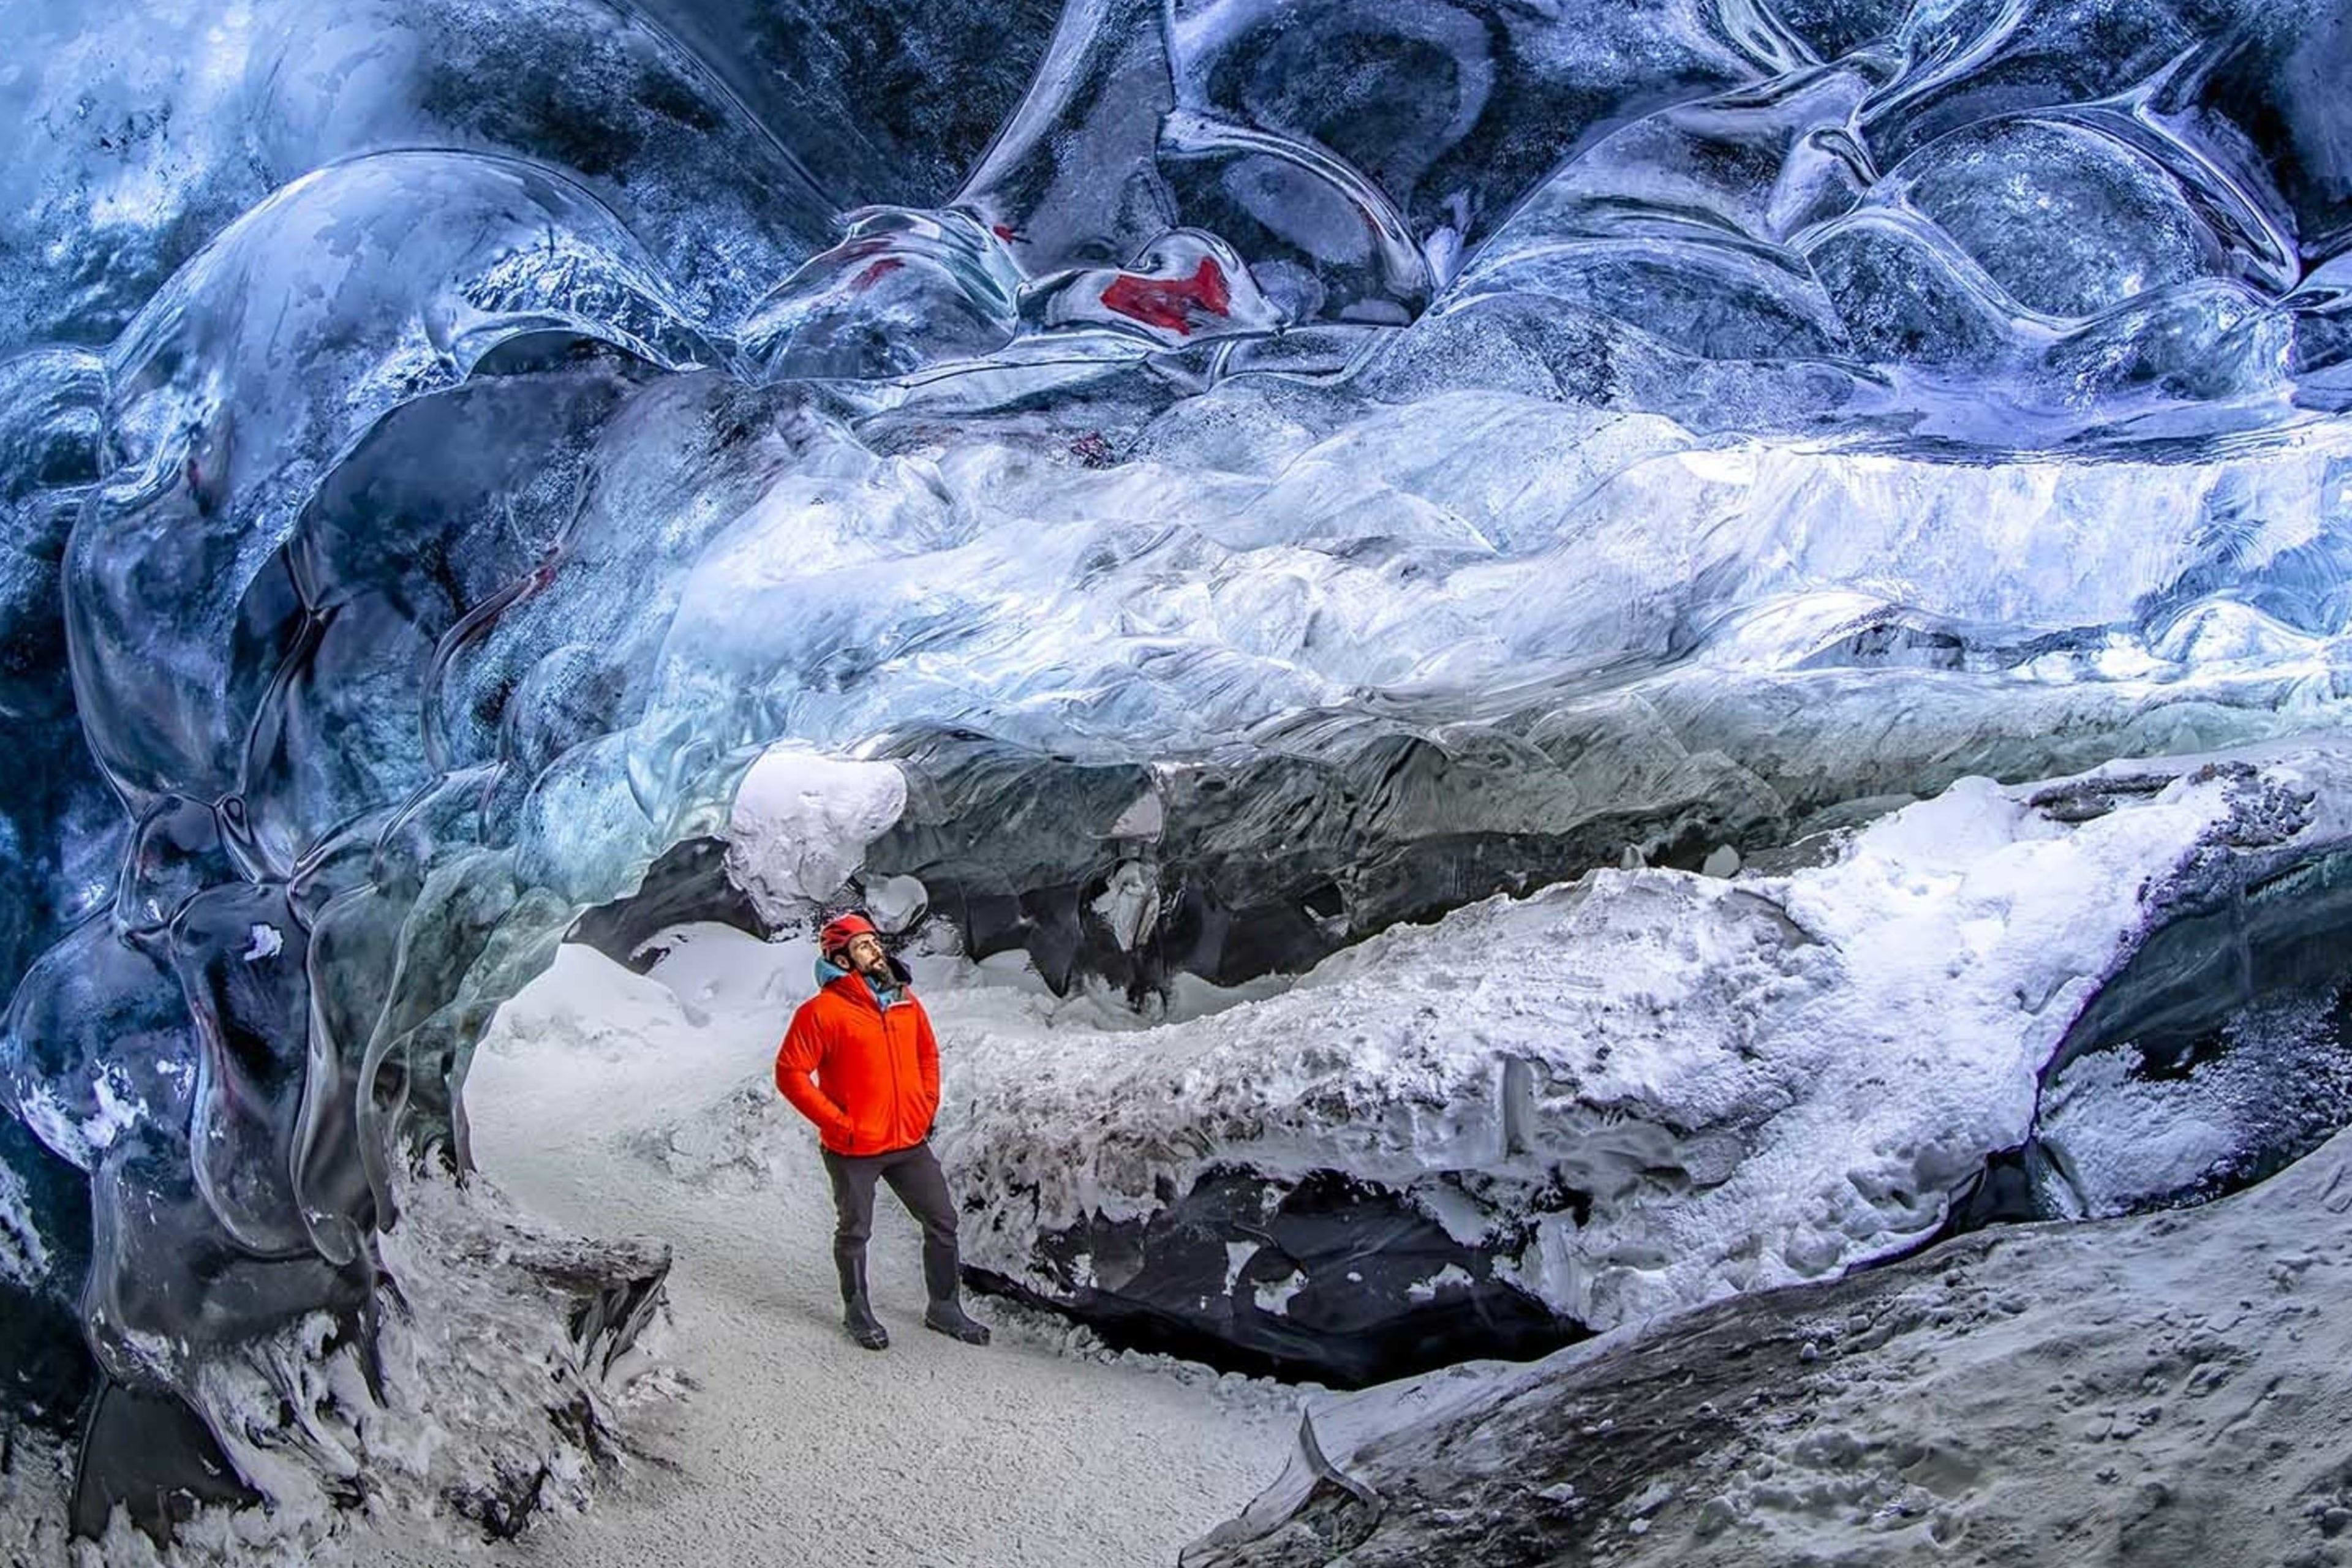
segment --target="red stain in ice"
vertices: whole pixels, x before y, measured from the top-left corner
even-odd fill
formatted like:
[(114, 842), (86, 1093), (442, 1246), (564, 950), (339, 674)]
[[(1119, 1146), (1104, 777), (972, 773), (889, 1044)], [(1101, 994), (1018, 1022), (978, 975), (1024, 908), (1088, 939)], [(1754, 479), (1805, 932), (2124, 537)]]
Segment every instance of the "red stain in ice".
[(555, 584), (561, 556), (551, 552), (544, 557), (527, 573), (518, 586), (515, 595), (517, 602), (532, 598), (549, 590)]
[(884, 278), (904, 267), (904, 260), (887, 257), (872, 262), (854, 280), (852, 286), (855, 290), (861, 291), (870, 288)]
[(1013, 226), (1006, 224), (1000, 223), (992, 226), (992, 231), (999, 239), (1007, 243), (1017, 243), (1022, 237)]
[(1194, 311), (1220, 317), (1228, 316), (1231, 300), (1225, 276), (1213, 258), (1202, 258), (1190, 279), (1166, 279), (1120, 272), (1100, 296), (1101, 303), (1109, 310), (1153, 326), (1189, 336)]

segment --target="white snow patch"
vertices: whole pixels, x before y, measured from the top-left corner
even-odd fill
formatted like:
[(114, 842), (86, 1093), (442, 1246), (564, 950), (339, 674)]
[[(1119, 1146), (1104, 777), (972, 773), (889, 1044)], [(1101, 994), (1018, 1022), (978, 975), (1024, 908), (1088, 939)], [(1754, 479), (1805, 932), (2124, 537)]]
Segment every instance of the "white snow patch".
[(1165, 829), (1165, 805), (1157, 791), (1148, 791), (1128, 805), (1110, 827), (1110, 836), (1118, 838), (1159, 838)]
[(29, 1192), (19, 1176), (10, 1167), (0, 1163), (0, 1278), (26, 1289), (35, 1289), (47, 1273), (50, 1262), (48, 1251), (31, 1218)]
[(1156, 874), (1140, 861), (1120, 861), (1107, 879), (1106, 889), (1091, 904), (1092, 910), (1106, 922), (1121, 951), (1132, 952), (1158, 925), (1161, 900)]
[[(2223, 1162), (2239, 1144), (2235, 1131), (2195, 1096), (2180, 1093), (2173, 1083), (2136, 1079), (2134, 1052), (2111, 1048), (2073, 1062), (2045, 1095), (2042, 1137), (2046, 1148), (2065, 1162), (2077, 1189), (2090, 1195), (2089, 1215), (2105, 1218), (2123, 1213), (2130, 1199), (2189, 1188), (2201, 1174)], [(2101, 1102), (2105, 1114), (2079, 1119), (2071, 1112), (2080, 1104)], [(2127, 1173), (2137, 1192), (2109, 1172)]]
[(729, 873), (771, 923), (780, 923), (790, 912), (830, 897), (862, 863), (866, 847), (897, 821), (907, 805), (907, 779), (894, 763), (833, 757), (793, 746), (777, 746), (761, 755), (750, 769), (736, 795), (726, 833)]
[(1243, 1269), (1258, 1250), (1257, 1244), (1254, 1242), (1233, 1243), (1229, 1242), (1224, 1245), (1229, 1258), (1224, 1285), (1225, 1294), (1231, 1295)]
[(1434, 1300), (1439, 1294), (1449, 1289), (1465, 1289), (1475, 1284), (1473, 1277), (1458, 1264), (1448, 1264), (1434, 1275), (1407, 1286), (1408, 1298), (1417, 1303), (1426, 1303)]
[(86, 1172), (92, 1163), (90, 1147), (78, 1122), (47, 1083), (34, 1082), (21, 1090), (15, 1108), (29, 1130), (47, 1149)]
[(256, 922), (250, 925), (248, 947), (240, 954), (241, 961), (249, 963), (278, 955), (282, 952), (284, 945), (282, 933), (275, 925), (264, 922)]
[(910, 875), (899, 875), (877, 879), (866, 886), (865, 906), (867, 913), (883, 931), (896, 934), (906, 931), (929, 909), (929, 890), (919, 879)]
[(120, 1138), (150, 1114), (146, 1101), (135, 1094), (127, 1070), (120, 1063), (106, 1063), (89, 1081), (89, 1101), (83, 1107), (68, 1106), (48, 1082), (36, 1081), (26, 1084), (16, 1107), (27, 1127), (53, 1152), (85, 1172)]
[(82, 1122), (81, 1131), (94, 1152), (109, 1149), (120, 1137), (149, 1115), (147, 1104), (131, 1090), (128, 1071), (118, 1063), (108, 1063), (92, 1082), (99, 1114)]
[(1254, 1291), (1255, 1302), (1261, 1310), (1274, 1314), (1286, 1314), (1289, 1303), (1307, 1283), (1304, 1274), (1295, 1268), (1290, 1274), (1279, 1280), (1257, 1284)]

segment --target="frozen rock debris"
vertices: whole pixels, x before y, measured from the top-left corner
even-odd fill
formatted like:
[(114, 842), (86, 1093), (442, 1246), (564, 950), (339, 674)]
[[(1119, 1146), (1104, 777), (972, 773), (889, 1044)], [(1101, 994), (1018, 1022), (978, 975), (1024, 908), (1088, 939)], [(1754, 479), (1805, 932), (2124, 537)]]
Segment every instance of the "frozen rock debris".
[[(982, 963), (1016, 952), (1057, 995), (1105, 985), (1140, 1016), (1181, 1018), (1195, 991), (1309, 974), (1286, 998), (1150, 1043), (1130, 1067), (1039, 1058), (1064, 1166), (1016, 1192), (1011, 1112), (979, 1082), (959, 1158), (1003, 1179), (995, 1269), (1023, 1289), (1310, 1363), (1376, 1372), (1849, 1266), (1932, 1232), (1956, 1183), (1988, 1169), (1964, 1215), (2112, 1212), (2204, 1195), (2271, 1171), (2331, 1127), (2342, 1067), (2328, 980), (2292, 959), (2337, 907), (2329, 801), (2245, 818), (2341, 720), (2352, 538), (2352, 170), (2340, 0), (2016, 5), (1141, 0), (818, 1), (506, 0), (104, 7), (0, 0), (17, 153), (0, 174), (0, 681), (12, 765), (0, 795), (0, 965), (15, 987), (0, 1047), (0, 1398), (80, 1444), (86, 1508), (184, 1493), (290, 1502), (389, 1461), (252, 1390), (357, 1358), (359, 1398), (392, 1400), (390, 1309), (475, 1266), (404, 1243), (403, 1194), (471, 1165), (462, 1088), (488, 1021), (572, 931), (629, 963), (685, 918), (782, 931), (853, 898)], [(2037, 805), (2016, 781), (2092, 776), (2116, 758), (2225, 752), (2252, 769)], [(1458, 934), (1528, 966), (1521, 985), (1437, 956)], [(1118, 1070), (1164, 1103), (1105, 1114), (1078, 1087)], [(2221, 952), (2250, 955), (2238, 990), (2170, 984)], [(1182, 1212), (1181, 1268), (1150, 1220)]]
[(2352, 1267), (2342, 1236), (2352, 1152), (2342, 1136), (2273, 1181), (2189, 1214), (1979, 1233), (1876, 1271), (1733, 1300), (1569, 1350), (1528, 1368), (1459, 1368), (1327, 1403), (1310, 1414), (1297, 1459), (1246, 1511), (1183, 1552), (1184, 1568), (1265, 1568), (1331, 1563), (1476, 1563), (1486, 1568), (1570, 1562), (1725, 1568), (1759, 1563), (2327, 1563), (2351, 1519), (2335, 1414), (2352, 1392), (2346, 1308)]

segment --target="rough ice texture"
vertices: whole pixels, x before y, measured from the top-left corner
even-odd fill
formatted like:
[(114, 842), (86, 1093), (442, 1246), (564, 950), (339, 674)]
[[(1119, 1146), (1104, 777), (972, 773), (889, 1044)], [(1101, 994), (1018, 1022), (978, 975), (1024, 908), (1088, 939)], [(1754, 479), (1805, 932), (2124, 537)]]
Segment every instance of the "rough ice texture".
[(1528, 1368), (1465, 1368), (1319, 1405), (1307, 1421), (1316, 1441), (1245, 1513), (1183, 1552), (1184, 1568), (1275, 1568), (1281, 1564), (1467, 1563), (1499, 1568), (1574, 1562), (1636, 1568), (1743, 1568), (1758, 1563), (2328, 1563), (2351, 1511), (2337, 1415), (2352, 1390), (2352, 1260), (2342, 1229), (2352, 1198), (2352, 1147), (2342, 1134), (2283, 1176), (2191, 1214), (1984, 1233), (1848, 1279), (1752, 1296), (1620, 1332)]
[[(2163, 1203), (2195, 1201), (2225, 1185), (2257, 1179), (2333, 1131), (2352, 1100), (2352, 1062), (2344, 1028), (2346, 996), (2342, 981), (2262, 1001), (2230, 1018), (2213, 1049), (2181, 1070), (2157, 1072), (2127, 1045), (2081, 1057), (2047, 1082), (2035, 1141), (2051, 1159), (2060, 1184), (2054, 1213), (2109, 1216)], [(2331, 934), (2312, 933), (2314, 946), (2331, 942)]]
[(719, 312), (741, 302), (821, 243), (832, 207), (767, 129), (751, 120), (705, 64), (639, 17), (597, 0), (512, 0), (387, 8), (359, 4), (262, 4), (227, 21), (207, 6), (170, 3), (115, 13), (15, 0), (0, 13), (21, 61), (0, 97), (28, 144), (5, 177), (0, 262), (17, 283), (0, 316), (0, 353), (46, 339), (104, 342), (179, 268), (250, 206), (321, 165), (384, 150), (426, 147), (509, 153), (588, 178), (665, 252), (668, 266)]
[(150, 1499), (115, 1509), (72, 1543), (57, 1479), (71, 1479), (69, 1460), (28, 1434), (0, 1477), (0, 1553), (85, 1568), (297, 1568), (316, 1561), (352, 1561), (352, 1541), (390, 1540), (423, 1557), (455, 1563), (473, 1555), (483, 1539), (511, 1536), (541, 1510), (577, 1508), (621, 1455), (620, 1415), (653, 1366), (645, 1355), (626, 1353), (659, 1308), (669, 1253), (658, 1244), (587, 1242), (520, 1215), (479, 1179), (467, 1192), (438, 1179), (404, 1187), (404, 1224), (384, 1238), (385, 1264), (404, 1285), (377, 1339), (377, 1367), (322, 1313), (260, 1343), (245, 1363), (209, 1370), (208, 1408), (230, 1415), (219, 1429), (238, 1472), (267, 1490), (271, 1508), (209, 1509), (181, 1522), (167, 1558), (148, 1537)]
[(1578, 883), (1473, 905), (1424, 928), (1393, 930), (1328, 961), (1281, 994), (1183, 1025), (1097, 1038), (949, 1033), (949, 1094), (938, 1142), (978, 1209), (968, 1256), (1053, 1296), (1072, 1289), (1045, 1255), (1046, 1239), (1088, 1223), (1150, 1215), (1223, 1166), (1292, 1179), (1328, 1171), (1397, 1190), (1460, 1240), (1504, 1256), (1511, 1275), (1563, 1316), (1603, 1329), (1728, 1293), (1832, 1274), (1929, 1237), (1990, 1153), (2022, 1143), (2033, 1124), (2040, 1076), (2084, 1005), (2168, 912), (2337, 846), (2346, 825), (2331, 802), (2346, 761), (2326, 747), (2267, 756), (2250, 777), (2190, 763), (2119, 768), (2087, 787), (2122, 783), (2097, 816), (2035, 807), (2037, 791), (1972, 780), (1860, 830), (1821, 868), (1727, 880), (1660, 870), (1597, 870)]
[(13, 1170), (0, 1166), (0, 1276), (19, 1287), (33, 1288), (47, 1275), (52, 1265), (48, 1249), (30, 1217), (30, 1197), (24, 1182)]
[(782, 747), (764, 753), (746, 773), (734, 797), (726, 832), (728, 878), (749, 895), (760, 915), (772, 925), (830, 897), (861, 867), (866, 847), (898, 819), (907, 801), (904, 773), (890, 763), (844, 761)]
[[(39, 1298), (81, 1314), (67, 1348), (243, 1448), (227, 1389), (321, 1312), (365, 1334), (403, 1169), (468, 1160), (461, 1090), (473, 1042), (583, 910), (621, 897), (676, 843), (718, 834), (744, 769), (776, 742), (900, 767), (908, 807), (867, 862), (1064, 988), (1098, 970), (1147, 1008), (1194, 974), (1228, 981), (1304, 967), (1352, 940), (1619, 859), (1745, 855), (1981, 773), (2015, 780), (2282, 735), (2340, 719), (2348, 552), (2346, 95), (2333, 0), (1992, 6), (1581, 1), (1549, 7), (1075, 0), (1050, 33), (1034, 6), (612, 6), (594, 0), (113, 8), (0, 0), (25, 152), (0, 178), (0, 687), (16, 764), (0, 801), (1, 956), (18, 976), (0, 1068), (26, 1221), (50, 1263)], [(1680, 890), (1657, 903), (1703, 921), (1729, 975), (1811, 973), (1748, 905)], [(1442, 1141), (1471, 1135), (1469, 1072), (1433, 1066)], [(1927, 1202), (1898, 1184), (1847, 1201), (1896, 1234)], [(1941, 1170), (1935, 1140), (1881, 1162), (1890, 1183)], [(933, 139), (981, 153), (956, 189), (942, 154), (899, 156)], [(1526, 1278), (1565, 1299), (1601, 1286), (1533, 1261)]]

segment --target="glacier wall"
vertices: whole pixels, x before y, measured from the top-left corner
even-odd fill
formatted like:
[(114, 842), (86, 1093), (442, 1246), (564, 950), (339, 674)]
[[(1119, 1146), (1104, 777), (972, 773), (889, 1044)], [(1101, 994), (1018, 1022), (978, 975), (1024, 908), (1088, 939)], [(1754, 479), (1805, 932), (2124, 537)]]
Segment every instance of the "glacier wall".
[[(320, 1313), (371, 1343), (403, 1165), (467, 1161), (462, 1089), (472, 1042), (583, 910), (626, 894), (667, 849), (718, 831), (746, 767), (774, 744), (899, 769), (907, 805), (866, 859), (982, 949), (1023, 947), (1057, 985), (1097, 972), (1144, 1001), (1177, 970), (1227, 979), (1297, 967), (1395, 924), (1618, 860), (1752, 852), (1982, 773), (2030, 779), (2125, 755), (2227, 748), (2339, 721), (2352, 500), (2349, 26), (2335, 0), (1675, 0), (1672, 5), (1073, 0), (1066, 5), (470, 4), (96, 7), (0, 0), (13, 62), (0, 88), (28, 149), (0, 177), (0, 510), (6, 535), (0, 700), (16, 725), (0, 837), (11, 879), (0, 942), (16, 989), (0, 1052), (0, 1284), (14, 1402), (104, 1437), (110, 1399), (156, 1402), (254, 1486), (333, 1456), (220, 1398), (288, 1325)], [(156, 1481), (138, 1453), (95, 1440), (82, 1479), (93, 1510)]]

